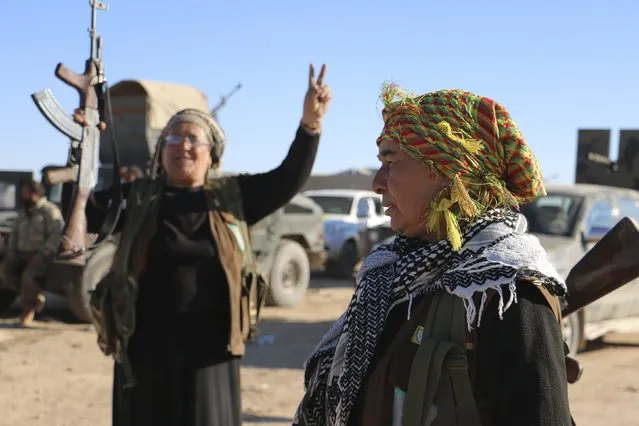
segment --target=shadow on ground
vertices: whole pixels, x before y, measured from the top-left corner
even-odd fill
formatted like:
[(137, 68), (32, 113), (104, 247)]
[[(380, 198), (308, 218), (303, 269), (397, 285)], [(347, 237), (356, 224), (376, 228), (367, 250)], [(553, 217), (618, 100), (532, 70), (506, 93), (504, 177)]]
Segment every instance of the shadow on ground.
[(243, 361), (244, 366), (264, 368), (289, 369), (303, 369), (303, 364), (324, 334), (328, 331), (334, 321), (312, 322), (288, 322), (280, 320), (263, 319), (260, 323), (260, 334), (254, 343), (247, 345), (246, 355)]
[(263, 416), (252, 414), (247, 413), (243, 413), (243, 422), (260, 423), (266, 423), (264, 424), (273, 423), (289, 423), (293, 420), (288, 417), (279, 417)]
[[(44, 310), (40, 313), (36, 315), (35, 320), (43, 322), (59, 322), (71, 324), (81, 324), (71, 313), (67, 307), (66, 301), (59, 296), (45, 292), (46, 301)], [(20, 316), (21, 309), (19, 300), (15, 299), (8, 309), (0, 310), (0, 319), (10, 320), (14, 319), (17, 321)], [(0, 328), (8, 328), (12, 326), (12, 323), (1, 323)], [(0, 306), (6, 306), (6, 300), (0, 300)], [(1, 293), (0, 298), (7, 298), (7, 294)]]
[[(588, 353), (609, 348), (639, 348), (639, 341), (635, 342), (625, 341), (621, 341), (615, 338), (611, 338), (607, 336), (600, 338), (587, 342), (586, 349), (581, 353)], [(623, 335), (615, 335), (618, 337)]]
[(320, 271), (314, 271), (311, 275), (311, 282), (309, 288), (312, 289), (319, 289), (342, 288), (354, 288), (355, 284), (355, 276), (348, 278), (341, 277), (343, 278), (336, 277), (326, 272)]

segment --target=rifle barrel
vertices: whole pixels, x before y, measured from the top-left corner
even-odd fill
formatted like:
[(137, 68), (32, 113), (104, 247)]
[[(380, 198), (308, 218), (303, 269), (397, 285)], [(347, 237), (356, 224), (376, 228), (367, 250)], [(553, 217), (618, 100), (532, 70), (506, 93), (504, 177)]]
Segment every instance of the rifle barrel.
[(218, 112), (225, 106), (228, 99), (242, 87), (242, 83), (238, 83), (226, 96), (221, 96), (221, 98), (219, 102), (211, 109), (210, 113), (214, 118)]

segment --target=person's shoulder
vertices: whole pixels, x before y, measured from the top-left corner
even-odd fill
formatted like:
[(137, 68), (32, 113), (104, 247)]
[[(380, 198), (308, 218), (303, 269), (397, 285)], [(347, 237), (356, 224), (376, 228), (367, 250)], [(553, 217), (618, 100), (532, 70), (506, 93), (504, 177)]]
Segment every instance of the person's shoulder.
[(227, 192), (231, 194), (236, 194), (239, 192), (242, 180), (246, 177), (251, 175), (244, 173), (240, 174), (233, 174), (209, 177), (206, 182), (205, 188), (215, 190)]
[(523, 298), (530, 301), (549, 303), (553, 303), (559, 298), (553, 292), (542, 280), (532, 277), (518, 278), (515, 284), (518, 298)]
[(249, 173), (234, 173), (232, 174), (223, 174), (215, 176), (210, 176), (207, 180), (207, 185), (215, 187), (233, 184), (247, 177), (252, 175)]
[(480, 313), (483, 327), (485, 323), (495, 325), (505, 323), (522, 321), (522, 316), (526, 317), (544, 315), (549, 311), (558, 320), (561, 316), (561, 302), (559, 297), (540, 280), (533, 278), (520, 278), (515, 281), (515, 287), (502, 288), (501, 293), (493, 289), (486, 292), (484, 297), (475, 299), (477, 305), (483, 307)]
[(42, 208), (46, 215), (47, 214), (51, 219), (56, 220), (61, 220), (62, 218), (62, 214), (60, 208), (54, 203), (48, 200), (46, 200), (43, 204)]
[(27, 214), (26, 209), (22, 208), (20, 208), (17, 210), (17, 214), (14, 220), (17, 222), (17, 221), (21, 221), (24, 220), (27, 216)]
[(135, 194), (142, 196), (146, 196), (153, 192), (162, 190), (164, 186), (164, 182), (161, 178), (155, 177), (144, 176), (122, 184), (121, 188), (122, 192), (127, 194), (129, 196)]

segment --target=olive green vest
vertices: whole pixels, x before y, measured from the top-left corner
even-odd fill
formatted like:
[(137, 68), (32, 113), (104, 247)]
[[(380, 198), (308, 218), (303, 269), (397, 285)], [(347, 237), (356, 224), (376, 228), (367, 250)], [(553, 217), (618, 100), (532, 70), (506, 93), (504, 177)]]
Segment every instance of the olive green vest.
[[(91, 297), (92, 318), (98, 335), (98, 344), (105, 355), (111, 355), (124, 369), (128, 382), (124, 387), (135, 386), (135, 381), (127, 356), (128, 343), (135, 330), (136, 315), (135, 308), (138, 292), (138, 280), (147, 264), (146, 258), (149, 243), (156, 231), (158, 213), (164, 188), (163, 180), (140, 179), (133, 182), (127, 201), (126, 219), (110, 272), (97, 286)], [(241, 195), (236, 177), (217, 177), (209, 180), (205, 185), (205, 194), (209, 211), (209, 220), (219, 259), (226, 276), (229, 287), (230, 329), (228, 351), (235, 356), (244, 356), (246, 342), (251, 341), (256, 335), (260, 312), (265, 300), (268, 286), (258, 268), (251, 248), (250, 233), (244, 217)]]
[[(466, 312), (462, 299), (443, 291), (435, 294), (426, 315), (417, 351), (413, 359), (403, 406), (401, 426), (438, 426), (442, 425), (475, 426), (488, 425), (492, 423), (487, 411), (479, 408), (474, 393), (474, 379), (476, 368), (474, 357), (468, 358), (476, 349), (476, 334), (467, 332), (466, 323)], [(545, 298), (560, 324), (562, 320), (559, 299), (541, 285), (535, 285)], [(486, 307), (490, 300), (483, 301)], [(490, 297), (494, 296), (494, 292), (490, 292)]]

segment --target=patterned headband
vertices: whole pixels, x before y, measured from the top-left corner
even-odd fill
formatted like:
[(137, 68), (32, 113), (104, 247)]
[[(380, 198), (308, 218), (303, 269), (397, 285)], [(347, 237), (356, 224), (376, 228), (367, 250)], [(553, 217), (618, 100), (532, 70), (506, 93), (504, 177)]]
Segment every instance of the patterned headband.
[(539, 165), (513, 119), (504, 107), (491, 99), (465, 91), (455, 89), (435, 91), (419, 96), (409, 95), (395, 84), (384, 84), (381, 97), (384, 104), (384, 127), (377, 141), (378, 146), (383, 140), (390, 140), (400, 143), (402, 150), (415, 159), (429, 165), (451, 181), (451, 185), (436, 195), (429, 210), (426, 223), (429, 231), (440, 234), (444, 228), (446, 235), (438, 235), (449, 239), (454, 249), (458, 250), (462, 245), (459, 221), (469, 223), (490, 208), (501, 206), (516, 206), (520, 203), (526, 203), (546, 194), (542, 176)]
[(171, 117), (159, 136), (154, 155), (151, 171), (153, 178), (162, 174), (161, 159), (161, 152), (163, 148), (164, 142), (163, 142), (172, 126), (178, 123), (192, 123), (197, 125), (204, 131), (211, 146), (211, 156), (214, 161), (213, 165), (217, 170), (221, 161), (222, 156), (224, 152), (226, 143), (226, 137), (222, 129), (210, 114), (196, 109), (185, 109), (176, 113)]
[(186, 109), (178, 112), (172, 116), (166, 126), (165, 131), (167, 131), (173, 126), (178, 123), (192, 123), (197, 125), (204, 130), (212, 147), (212, 152), (217, 159), (221, 159), (225, 148), (226, 138), (223, 131), (210, 114), (194, 109)]

